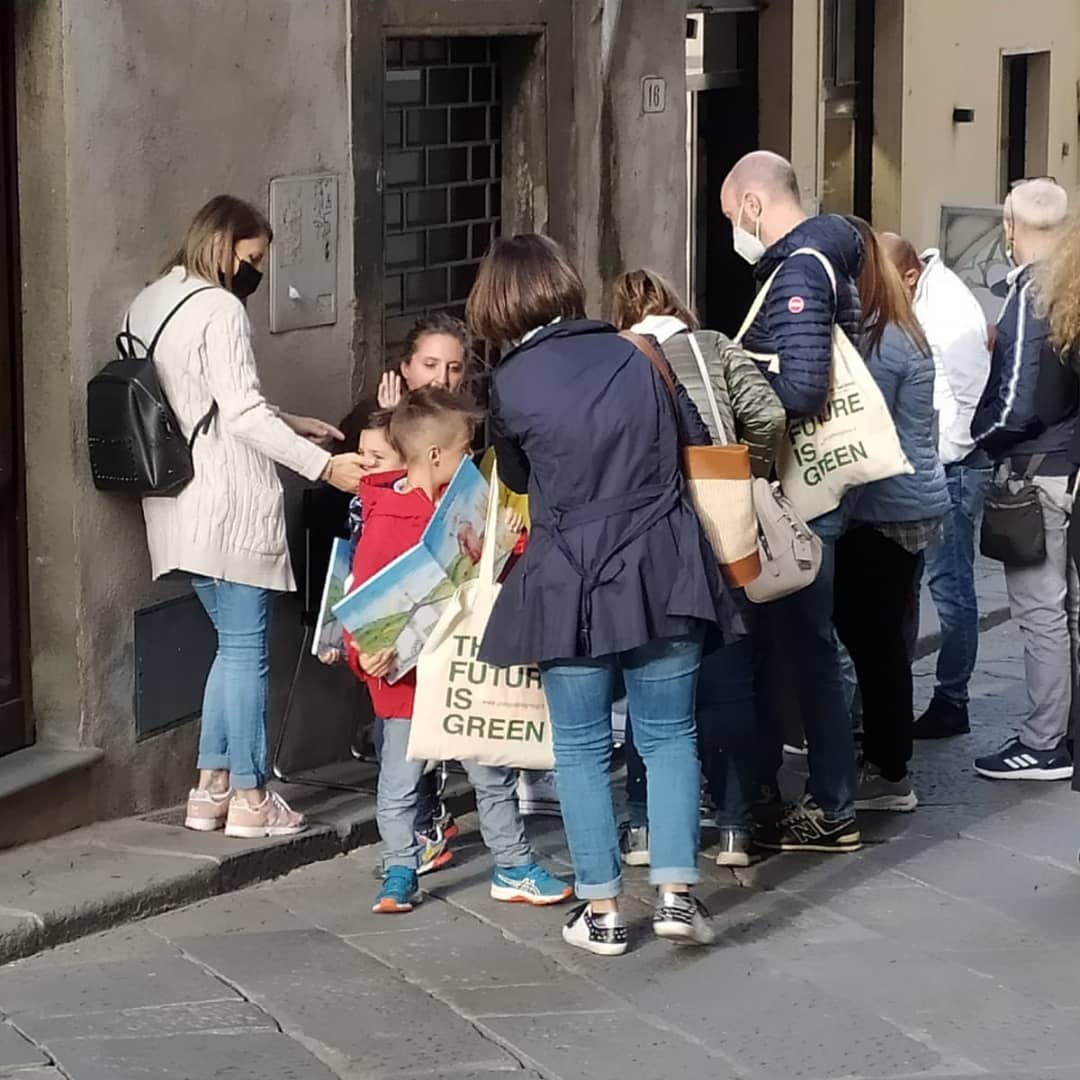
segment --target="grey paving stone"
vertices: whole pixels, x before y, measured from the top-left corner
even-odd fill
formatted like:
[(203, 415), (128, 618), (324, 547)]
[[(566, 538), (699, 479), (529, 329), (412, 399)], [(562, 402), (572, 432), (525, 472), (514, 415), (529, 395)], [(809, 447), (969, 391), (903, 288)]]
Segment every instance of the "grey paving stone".
[(54, 1050), (59, 1064), (66, 1074), (76, 1080), (139, 1080), (148, 1076), (165, 1080), (246, 1080), (257, 1077), (261, 1080), (336, 1080), (336, 1074), (295, 1041), (280, 1033), (251, 1034), (192, 1034), (140, 1039), (77, 1040), (58, 1043)]
[(566, 972), (553, 981), (518, 984), (507, 982), (491, 987), (443, 987), (439, 995), (465, 1015), (470, 1017), (523, 1016), (538, 1014), (601, 1012), (616, 1012), (630, 1008), (626, 1001), (591, 981)]
[(419, 984), (432, 989), (474, 987), (552, 980), (559, 976), (561, 970), (554, 961), (517, 941), (508, 940), (498, 929), (458, 913), (444, 923), (427, 930), (391, 935), (370, 935), (348, 939), (392, 968), (402, 971)]
[[(656, 973), (658, 977), (628, 984), (623, 992), (635, 1007), (679, 1027), (718, 1053), (722, 1052), (755, 1080), (801, 1080), (805, 1078), (906, 1075), (925, 1072), (942, 1064), (942, 1056), (880, 1015), (871, 997), (855, 1003), (817, 987), (798, 966), (780, 967), (764, 949), (723, 949), (678, 953)], [(826, 955), (834, 946), (821, 946), (819, 952)], [(859, 944), (848, 948), (857, 953)]]
[(195, 964), (179, 957), (162, 956), (155, 959), (71, 964), (29, 970), (18, 962), (0, 969), (0, 999), (6, 1012), (15, 1017), (29, 1016), (46, 1017), (75, 1014), (87, 1010), (96, 1011), (119, 1010), (141, 1006), (236, 999), (237, 995), (227, 986)]
[(0, 1021), (0, 1077), (5, 1069), (46, 1064), (48, 1059), (29, 1041), (9, 1024)]
[(246, 1001), (234, 1000), (145, 1007), (120, 1011), (95, 1012), (85, 1011), (77, 1015), (45, 1018), (27, 1017), (20, 1018), (20, 1025), (36, 1043), (47, 1047), (61, 1040), (88, 1038), (141, 1038), (180, 1034), (188, 1032), (227, 1032), (257, 1029), (277, 1030), (275, 1022), (264, 1012)]
[(62, 965), (144, 959), (179, 955), (177, 949), (148, 930), (146, 923), (128, 925), (61, 945), (19, 962), (19, 968), (23, 971), (51, 971)]
[(1057, 1008), (1080, 1010), (1080, 943), (1073, 943), (1021, 950), (994, 948), (988, 943), (988, 948), (948, 954), (948, 961), (964, 966), (982, 979), (983, 994), (997, 995), (1002, 989), (1021, 994), (1031, 999)]
[(780, 962), (792, 978), (806, 978), (822, 993), (849, 1002), (853, 1008), (871, 1007), (898, 1027), (931, 1045), (949, 1067), (999, 1069), (1008, 1064), (1017, 1069), (1047, 1068), (1080, 1061), (1080, 1030), (1072, 1015), (1054, 1005), (1011, 990), (974, 971), (950, 953), (932, 957), (900, 949), (885, 941), (870, 946), (813, 948)]
[(360, 1064), (372, 1075), (398, 1075), (401, 1068), (437, 1070), (447, 1060), (479, 1069), (497, 1070), (515, 1065), (513, 1058), (477, 1032), (473, 1025), (375, 959), (323, 931), (290, 931), (262, 934), (232, 934), (191, 939), (184, 944), (195, 955), (244, 990), (245, 995), (277, 1019), (285, 1030), (334, 1048), (345, 1060)]
[(663, 1029), (639, 1018), (621, 1014), (594, 1014), (581, 1016), (521, 1017), (494, 1018), (484, 1021), (485, 1025), (519, 1049), (546, 1072), (566, 1080), (627, 1080), (627, 1076), (668, 1077), (675, 1074), (719, 1080), (734, 1080), (739, 1075), (723, 1055), (713, 1052), (675, 1031)]
[(151, 935), (170, 940), (212, 934), (265, 932), (270, 931), (312, 929), (312, 924), (290, 912), (272, 894), (252, 889), (213, 898), (148, 920), (143, 924)]
[(10, 1069), (0, 1068), (0, 1080), (66, 1080), (58, 1070), (50, 1067), (36, 1068), (18, 1068)]

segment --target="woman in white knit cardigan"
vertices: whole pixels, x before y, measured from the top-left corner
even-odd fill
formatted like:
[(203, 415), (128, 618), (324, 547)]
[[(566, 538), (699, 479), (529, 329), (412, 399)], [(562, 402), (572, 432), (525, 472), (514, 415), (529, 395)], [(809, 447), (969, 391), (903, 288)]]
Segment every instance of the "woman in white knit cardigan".
[(245, 301), (257, 289), (272, 231), (265, 217), (251, 205), (229, 196), (217, 196), (198, 212), (169, 270), (137, 296), (129, 311), (131, 333), (149, 342), (170, 313), (183, 302), (156, 345), (155, 364), (163, 389), (186, 435), (217, 405), (208, 429), (193, 443), (194, 479), (178, 496), (144, 498), (143, 509), (154, 578), (179, 570), (192, 576), (194, 587), (218, 634), (218, 651), (204, 690), (197, 786), (189, 793), (186, 826), (206, 832), (225, 826), (226, 835), (248, 838), (296, 834), (306, 826), (303, 817), (265, 787), (269, 616), (273, 593), (296, 589), (286, 542), (283, 489), (275, 465), (283, 465), (309, 480), (323, 480), (346, 492), (358, 489), (360, 458), (350, 453), (332, 456), (319, 444), (341, 434), (325, 422), (286, 414), (265, 402), (260, 389)]

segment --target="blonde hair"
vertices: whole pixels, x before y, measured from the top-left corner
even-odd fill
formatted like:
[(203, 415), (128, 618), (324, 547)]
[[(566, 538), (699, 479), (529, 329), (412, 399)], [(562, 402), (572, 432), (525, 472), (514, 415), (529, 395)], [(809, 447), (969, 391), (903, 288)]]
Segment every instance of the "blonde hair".
[(230, 289), (233, 281), (233, 256), (237, 244), (241, 241), (265, 236), (269, 243), (273, 238), (272, 229), (265, 215), (254, 206), (238, 198), (227, 195), (220, 195), (213, 198), (198, 211), (188, 228), (180, 248), (164, 269), (165, 273), (176, 267), (183, 267), (188, 274)]
[(1051, 340), (1061, 351), (1080, 347), (1080, 209), (1073, 215), (1053, 253), (1038, 269), (1040, 299), (1049, 319)]
[(699, 321), (688, 305), (682, 300), (673, 284), (661, 274), (647, 268), (642, 268), (622, 273), (614, 284), (612, 306), (612, 322), (618, 330), (627, 330), (647, 316), (672, 316), (680, 320), (691, 330), (699, 329)]

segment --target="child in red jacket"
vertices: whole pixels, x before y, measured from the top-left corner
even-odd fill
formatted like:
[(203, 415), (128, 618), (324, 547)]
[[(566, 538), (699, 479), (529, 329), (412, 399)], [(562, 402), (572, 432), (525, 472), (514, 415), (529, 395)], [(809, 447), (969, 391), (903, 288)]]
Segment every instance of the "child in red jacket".
[[(476, 418), (475, 410), (465, 399), (435, 386), (412, 392), (395, 410), (389, 433), (405, 460), (406, 471), (368, 477), (360, 484), (365, 523), (353, 561), (353, 585), (362, 584), (419, 541), (441, 495), (470, 449)], [(359, 654), (348, 641), (349, 663), (369, 687), (376, 715), (384, 720), (377, 797), (377, 822), (383, 845), (384, 881), (372, 909), (378, 913), (409, 912), (421, 899), (417, 876), (420, 848), (414, 829), (419, 784), (425, 763), (406, 760), (415, 693), (415, 670), (391, 685), (385, 679), (394, 661), (393, 649), (369, 655)], [(466, 761), (465, 768), (475, 789), (481, 834), (496, 863), (490, 891), (493, 899), (541, 905), (558, 903), (570, 897), (572, 889), (540, 866), (526, 837), (515, 796), (516, 772)]]

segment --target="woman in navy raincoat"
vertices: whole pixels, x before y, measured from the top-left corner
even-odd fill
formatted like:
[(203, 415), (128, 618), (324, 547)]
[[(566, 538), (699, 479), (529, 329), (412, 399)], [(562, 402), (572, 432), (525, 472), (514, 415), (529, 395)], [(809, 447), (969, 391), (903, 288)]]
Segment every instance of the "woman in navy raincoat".
[(483, 262), (467, 308), (472, 332), (504, 352), (492, 385), (492, 431), (501, 478), (513, 491), (528, 491), (532, 527), (527, 551), (503, 587), (482, 645), (481, 659), (496, 665), (539, 663), (550, 711), (564, 821), (582, 904), (562, 932), (567, 942), (600, 954), (617, 956), (627, 948), (627, 929), (618, 909), (622, 870), (608, 773), (611, 753), (610, 713), (619, 674), (625, 682), (637, 743), (649, 775), (650, 879), (659, 891), (653, 929), (660, 936), (706, 944), (715, 938), (708, 914), (688, 890), (697, 880), (699, 766), (696, 751), (694, 694), (706, 628), (718, 629), (726, 639), (741, 633), (741, 622), (683, 486), (680, 468), (680, 430), (683, 442), (709, 443), (708, 431), (680, 386), (675, 400), (649, 358), (607, 324), (586, 319), (584, 284), (560, 248), (548, 238), (532, 235), (498, 240)]

